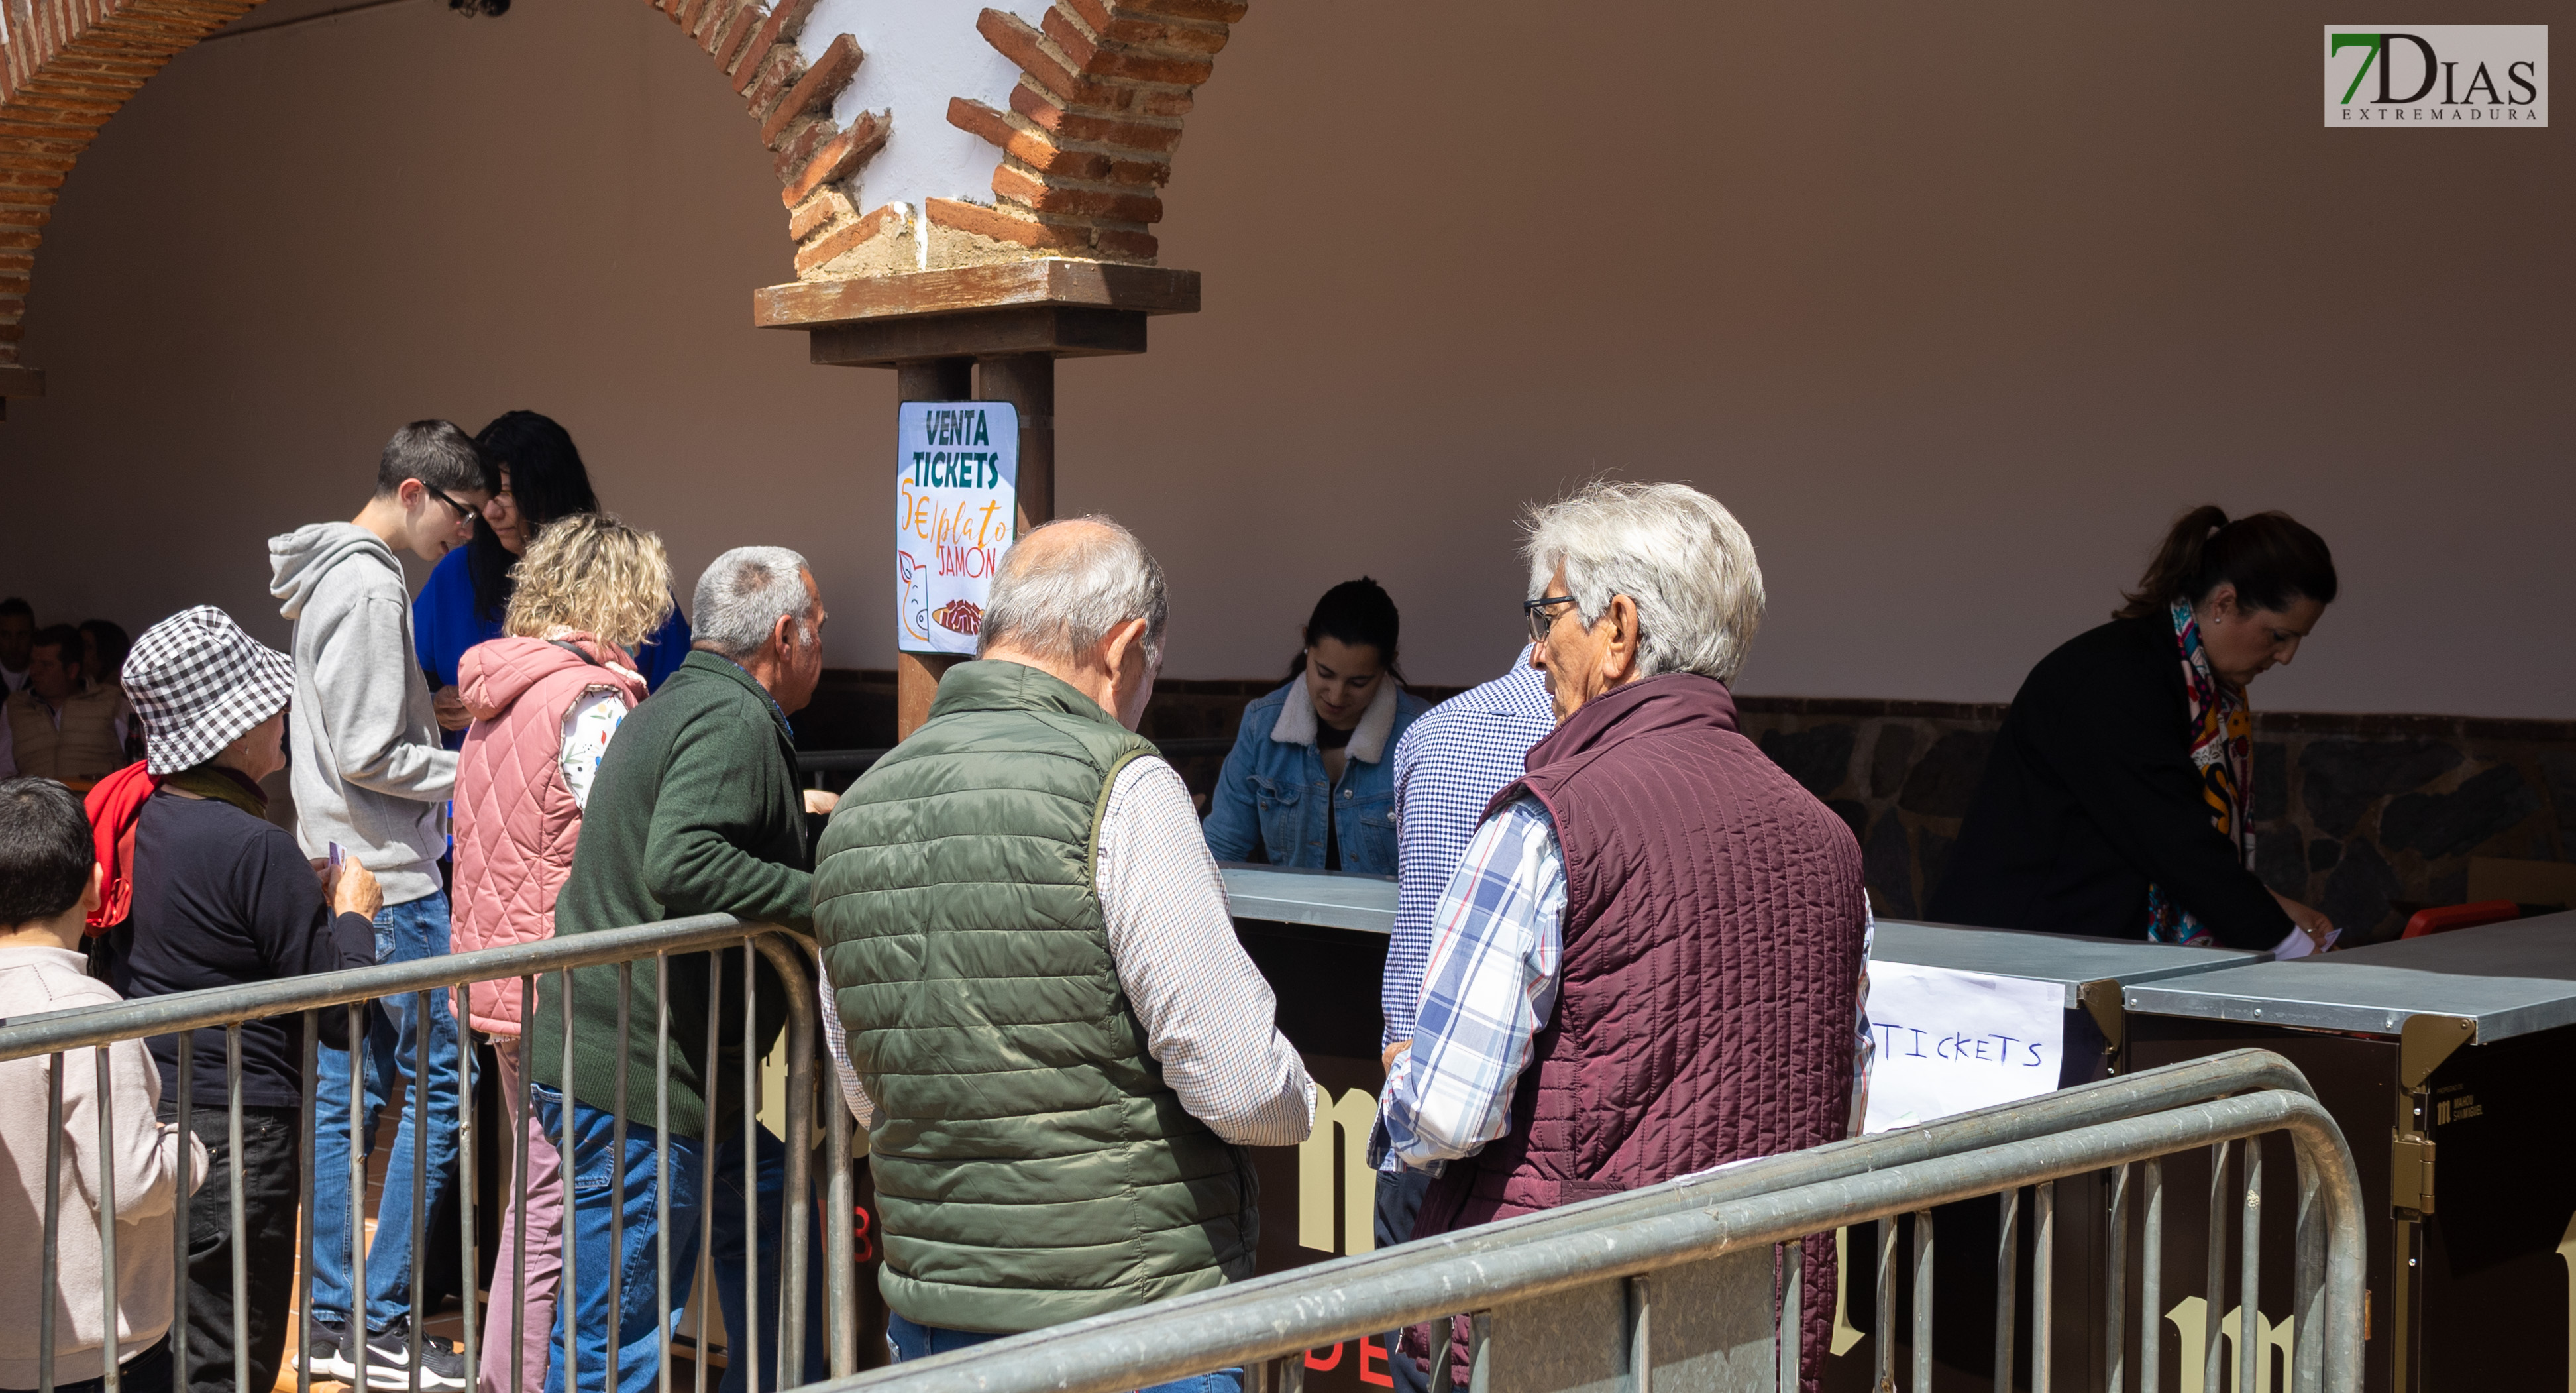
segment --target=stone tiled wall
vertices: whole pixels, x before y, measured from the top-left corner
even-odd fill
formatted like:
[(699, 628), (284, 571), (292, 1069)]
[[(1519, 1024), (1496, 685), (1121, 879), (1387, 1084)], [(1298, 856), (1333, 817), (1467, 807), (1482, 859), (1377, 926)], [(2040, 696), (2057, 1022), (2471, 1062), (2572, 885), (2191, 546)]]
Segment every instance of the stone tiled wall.
[[(2503, 721), (2437, 717), (2257, 712), (2254, 789), (2256, 871), (2274, 890), (2318, 907), (2365, 942), (2396, 936), (2414, 910), (2464, 901), (2471, 857), (2576, 861), (2576, 722)], [(1787, 771), (1841, 814), (1861, 839), (1867, 878), (1880, 912), (1897, 917), (1920, 913), (1940, 877), (1991, 748), (2002, 706), (1750, 697), (1743, 702), (1747, 730)]]
[[(2364, 941), (2394, 937), (2415, 909), (2464, 901), (2471, 857), (2576, 862), (2576, 722), (2257, 712), (2254, 792), (2257, 872), (2277, 891), (2317, 906)], [(1920, 916), (1941, 876), (1991, 749), (2003, 706), (1862, 700), (1746, 697), (1739, 700), (1746, 732), (1781, 766), (1850, 824), (1863, 849), (1865, 873), (1878, 912), (1896, 918)], [(834, 672), (798, 729), (807, 748), (872, 746), (892, 742), (893, 674)], [(1170, 681), (1159, 685), (1142, 727), (1148, 737), (1171, 740), (1233, 736), (1245, 704), (1276, 687), (1274, 680)], [(1211, 753), (1177, 761), (1195, 794), (1212, 789), (1222, 757)], [(1459, 689), (1416, 687), (1416, 693), (1435, 703)]]

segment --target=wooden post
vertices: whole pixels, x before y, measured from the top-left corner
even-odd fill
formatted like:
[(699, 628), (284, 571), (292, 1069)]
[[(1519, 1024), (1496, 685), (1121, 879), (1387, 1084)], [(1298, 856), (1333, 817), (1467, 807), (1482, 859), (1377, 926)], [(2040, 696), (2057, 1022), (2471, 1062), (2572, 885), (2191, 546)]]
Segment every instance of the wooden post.
[(1012, 403), (1018, 416), (1019, 457), (1018, 462), (1016, 536), (1054, 518), (1054, 354), (1041, 352), (980, 358), (976, 399)]
[[(754, 320), (759, 327), (806, 331), (814, 364), (896, 368), (901, 401), (985, 399), (1012, 403), (1020, 417), (1017, 531), (1023, 532), (1055, 517), (1054, 359), (1066, 356), (1110, 356), (1145, 352), (1148, 317), (1198, 311), (1199, 275), (1189, 270), (1048, 258), (1022, 262), (905, 272), (841, 281), (796, 282), (755, 291)], [(897, 734), (905, 738), (925, 721), (939, 678), (955, 658), (898, 653)], [(980, 388), (968, 381), (974, 365), (980, 365)]]
[[(971, 396), (972, 358), (948, 357), (906, 361), (896, 365), (898, 402), (966, 400)], [(957, 660), (954, 656), (898, 652), (896, 662), (898, 682), (897, 739), (905, 738), (925, 722), (941, 676)]]

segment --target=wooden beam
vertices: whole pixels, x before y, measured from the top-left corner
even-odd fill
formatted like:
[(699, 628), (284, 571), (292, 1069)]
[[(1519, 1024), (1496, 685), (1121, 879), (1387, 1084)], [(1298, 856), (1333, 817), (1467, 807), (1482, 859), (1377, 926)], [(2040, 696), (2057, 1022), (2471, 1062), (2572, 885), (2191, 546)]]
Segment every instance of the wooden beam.
[(1027, 306), (1074, 306), (1152, 315), (1198, 312), (1200, 279), (1196, 271), (1122, 264), (1051, 259), (900, 273), (838, 281), (813, 281), (763, 287), (753, 292), (756, 327), (812, 330), (830, 325)]
[(1033, 353), (1061, 356), (1099, 356), (1143, 353), (1147, 345), (1147, 318), (1142, 312), (1059, 305), (1031, 306), (831, 324), (809, 329), (811, 361), (819, 365), (894, 367), (917, 360), (954, 357), (984, 358)]

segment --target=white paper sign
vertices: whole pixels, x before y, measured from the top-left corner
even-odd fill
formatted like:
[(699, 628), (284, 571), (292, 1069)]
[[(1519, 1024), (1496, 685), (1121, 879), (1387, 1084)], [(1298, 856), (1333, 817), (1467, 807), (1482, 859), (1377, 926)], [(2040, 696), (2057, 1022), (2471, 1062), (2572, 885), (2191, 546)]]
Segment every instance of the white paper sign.
[(2064, 994), (2063, 985), (1912, 964), (1872, 961), (1867, 1009), (1875, 1046), (1864, 1131), (1876, 1133), (2053, 1091), (2058, 1085), (2063, 1050)]
[(1016, 508), (1017, 412), (1008, 402), (962, 402), (903, 402), (899, 407), (897, 577), (899, 649), (908, 652), (974, 654), (993, 575), (1013, 540)]

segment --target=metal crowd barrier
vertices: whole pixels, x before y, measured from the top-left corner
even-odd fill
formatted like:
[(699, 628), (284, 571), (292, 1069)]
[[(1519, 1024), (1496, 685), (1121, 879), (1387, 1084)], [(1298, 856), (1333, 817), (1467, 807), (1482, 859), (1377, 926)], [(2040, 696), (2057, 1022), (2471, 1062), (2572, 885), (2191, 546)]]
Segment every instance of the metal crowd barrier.
[[(758, 1241), (757, 1049), (754, 1042), (755, 952), (769, 961), (786, 985), (788, 1006), (785, 1162), (786, 1240), (776, 1329), (780, 1389), (803, 1383), (817, 1010), (808, 969), (815, 961), (811, 941), (780, 928), (705, 915), (527, 944), (19, 1018), (0, 1024), (0, 1061), (48, 1055), (51, 1113), (42, 1254), (45, 1290), (56, 1290), (64, 1053), (94, 1046), (100, 1096), (99, 1141), (104, 1159), (114, 1136), (107, 1044), (178, 1034), (176, 1127), (190, 1134), (194, 1030), (226, 1027), (235, 1387), (249, 1385), (240, 1025), (293, 1012), (303, 1016), (300, 1212), (310, 1219), (314, 1192), (318, 1031), (321, 1011), (338, 1006), (349, 1012), (352, 1078), (350, 1119), (351, 1277), (357, 1389), (365, 1389), (365, 1140), (360, 1131), (364, 1089), (356, 1081), (367, 1001), (412, 994), (425, 1020), (433, 993), (514, 978), (521, 982), (523, 1030), (533, 1021), (537, 978), (553, 972), (562, 984), (565, 1116), (562, 1158), (565, 1246), (558, 1304), (577, 1300), (572, 1128), (573, 1025), (570, 969), (599, 965), (619, 967), (617, 1095), (625, 1101), (633, 967), (651, 961), (659, 1009), (655, 1023), (657, 1291), (667, 1312), (671, 1287), (668, 969), (673, 955), (743, 953), (745, 1243)], [(857, 1367), (849, 1117), (836, 1105), (829, 1109), (825, 1242), (826, 1322), (832, 1373), (845, 1376)], [(478, 1382), (472, 1030), (458, 1023), (458, 1189), (466, 1286), (461, 1351), (470, 1387)], [(429, 1088), (410, 1089), (415, 1149), (411, 1217), (412, 1334), (406, 1387), (419, 1393), (423, 1336), (425, 1187)], [(182, 1143), (174, 1209), (173, 1393), (188, 1393), (186, 1345), (192, 1152)], [(114, 1168), (102, 1163), (99, 1202), (107, 1345), (103, 1386), (118, 1393)], [(297, 1389), (311, 1393), (314, 1318), (309, 1297), (315, 1242), (309, 1221), (300, 1240), (305, 1287), (298, 1343)], [(531, 1070), (523, 1057), (519, 1095), (505, 1111), (515, 1136), (514, 1183), (525, 1203)], [(711, 1254), (716, 1118), (708, 1107), (700, 1191), (700, 1258)], [(38, 1320), (43, 1393), (54, 1388), (55, 1305), (49, 1299)], [(695, 1393), (707, 1389), (707, 1321), (718, 1295), (700, 1284)], [(747, 1252), (745, 1329), (760, 1330), (758, 1256)], [(673, 1318), (658, 1321), (659, 1390), (670, 1393)], [(613, 1186), (624, 1190), (626, 1125), (622, 1110), (614, 1126)], [(727, 1358), (748, 1361), (745, 1388), (760, 1388), (758, 1338)], [(420, 1031), (414, 1080), (429, 1078), (427, 1030)], [(607, 1339), (607, 1388), (618, 1386), (618, 1340)], [(612, 1210), (611, 1253), (623, 1251), (623, 1204)], [(609, 1310), (623, 1309), (623, 1272), (611, 1272)], [(719, 1012), (705, 1022), (707, 1059), (716, 1059)], [(523, 1230), (515, 1270), (523, 1278), (526, 1246)]]
[[(1248, 1393), (1302, 1393), (1305, 1350), (1468, 1312), (1473, 1333), (1463, 1379), (1439, 1351), (1434, 1393), (1463, 1382), (1472, 1393), (1540, 1393), (1577, 1388), (1799, 1390), (1803, 1238), (1839, 1227), (1911, 1215), (1914, 1227), (1913, 1391), (1931, 1391), (1933, 1207), (1995, 1194), (2011, 1234), (2023, 1186), (2033, 1186), (2037, 1247), (2031, 1286), (2032, 1393), (2049, 1389), (2054, 1181), (2102, 1169), (2112, 1173), (2110, 1284), (2104, 1310), (2076, 1318), (2123, 1321), (2129, 1167), (2144, 1163), (2144, 1253), (2157, 1253), (2162, 1235), (2160, 1157), (2208, 1147), (2219, 1175), (2235, 1142), (2286, 1131), (2298, 1160), (2292, 1388), (2304, 1393), (2360, 1387), (2364, 1256), (2358, 1184), (2345, 1140), (2293, 1066), (2270, 1052), (2239, 1051), (1895, 1132), (1731, 1167), (1639, 1190), (898, 1365), (829, 1386), (873, 1393), (1112, 1393), (1240, 1365)], [(2018, 1247), (2009, 1237), (1998, 1249), (1997, 1389), (2013, 1388)], [(2241, 1291), (2250, 1312), (2259, 1275), (2260, 1147), (2243, 1148)], [(1894, 1223), (1883, 1226), (1877, 1388), (1894, 1390)], [(2215, 1393), (2222, 1354), (2216, 1322), (2201, 1325), (2202, 1387)], [(2238, 1337), (2239, 1389), (2256, 1389), (2264, 1342)], [(2147, 1259), (2138, 1299), (2151, 1322), (2164, 1294), (2159, 1263)], [(2117, 1339), (2104, 1387), (2127, 1388)], [(2214, 1257), (2205, 1294), (2216, 1310), (2225, 1267)], [(2141, 1358), (2142, 1389), (2161, 1387), (2152, 1352)], [(2222, 1220), (2212, 1218), (2212, 1252), (2224, 1256)]]

